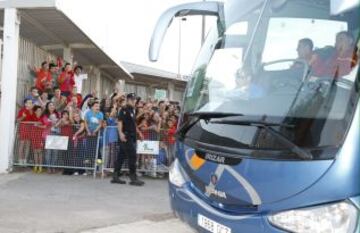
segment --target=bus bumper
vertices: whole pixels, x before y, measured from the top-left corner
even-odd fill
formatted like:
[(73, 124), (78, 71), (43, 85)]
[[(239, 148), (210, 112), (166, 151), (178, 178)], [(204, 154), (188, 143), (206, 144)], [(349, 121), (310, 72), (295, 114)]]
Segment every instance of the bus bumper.
[(198, 232), (205, 233), (209, 233), (210, 231), (204, 229), (203, 227), (199, 226), (198, 217), (200, 215), (212, 220), (231, 229), (231, 233), (283, 233), (285, 232), (271, 225), (268, 221), (266, 216), (257, 214), (251, 215), (231, 215), (220, 211), (207, 204), (194, 194), (191, 191), (187, 184), (180, 188), (169, 183), (169, 190), (171, 207), (175, 215), (188, 224)]

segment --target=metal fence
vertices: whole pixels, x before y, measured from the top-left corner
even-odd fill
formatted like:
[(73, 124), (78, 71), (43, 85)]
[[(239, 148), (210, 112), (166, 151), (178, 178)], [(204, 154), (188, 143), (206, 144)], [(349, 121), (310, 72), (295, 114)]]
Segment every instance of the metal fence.
[[(14, 147), (14, 156), (11, 163), (15, 167), (32, 167), (39, 172), (54, 172), (55, 169), (79, 173), (90, 172), (96, 177), (96, 173), (101, 173), (102, 178), (113, 172), (115, 163), (118, 156), (123, 156), (120, 149), (121, 145), (118, 134), (118, 130), (116, 126), (108, 126), (101, 131), (97, 136), (88, 136), (85, 131), (75, 136), (80, 129), (80, 125), (69, 125), (56, 128), (52, 127), (45, 127), (35, 122), (22, 122), (17, 125), (16, 130), (16, 135)], [(142, 174), (154, 177), (162, 176), (168, 172), (168, 167), (174, 157), (175, 140), (166, 128), (161, 130), (147, 130), (142, 132), (145, 138), (137, 143), (137, 171)], [(125, 161), (122, 171), (128, 171), (127, 161)]]
[(90, 172), (96, 177), (98, 152), (99, 150), (100, 135), (94, 136), (87, 136), (85, 131), (79, 134), (75, 137), (76, 132), (80, 129), (80, 125), (69, 125), (56, 128), (42, 126), (35, 122), (23, 122), (18, 124), (16, 128), (17, 130), (14, 147), (13, 167), (33, 167), (38, 173), (46, 170), (50, 173), (58, 171), (55, 169), (61, 169), (65, 172), (76, 172), (81, 173)]
[[(174, 157), (174, 140), (171, 135), (170, 136), (167, 129), (163, 129), (159, 131), (155, 130), (149, 130), (143, 131), (144, 138), (142, 141), (138, 140), (137, 145), (137, 171), (141, 174), (156, 177), (161, 176), (168, 172), (168, 167)], [(121, 145), (118, 134), (118, 130), (116, 126), (109, 126), (104, 129), (103, 133), (101, 146), (102, 150), (102, 166), (101, 164), (102, 178), (108, 174), (113, 172), (117, 156), (123, 156), (120, 149)], [(127, 162), (126, 160), (121, 171), (127, 171), (128, 169)]]

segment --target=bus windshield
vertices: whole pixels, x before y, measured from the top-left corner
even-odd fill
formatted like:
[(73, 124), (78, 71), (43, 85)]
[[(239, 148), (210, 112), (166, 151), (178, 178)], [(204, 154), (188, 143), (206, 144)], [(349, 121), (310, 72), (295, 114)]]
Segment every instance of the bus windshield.
[[(230, 1), (224, 5), (225, 20), (210, 32), (198, 57), (185, 97), (184, 114), (207, 112), (217, 112), (241, 114), (236, 120), (267, 121), (294, 125), (294, 128), (277, 129), (300, 147), (315, 148), (340, 145), (350, 124), (359, 96), (359, 64), (358, 60), (359, 28), (359, 12), (350, 10), (337, 15), (330, 15), (330, 1), (290, 0), (281, 7), (274, 8), (270, 1), (260, 2), (242, 16), (234, 9), (235, 1)], [(255, 132), (248, 139), (240, 138), (234, 134), (232, 139), (240, 143), (230, 145), (251, 147)], [(211, 131), (212, 135), (218, 134), (215, 128), (220, 125), (212, 126), (211, 121), (206, 124), (198, 124), (204, 130)], [(261, 144), (264, 149), (283, 148), (272, 141)], [(223, 131), (227, 126), (222, 126)]]

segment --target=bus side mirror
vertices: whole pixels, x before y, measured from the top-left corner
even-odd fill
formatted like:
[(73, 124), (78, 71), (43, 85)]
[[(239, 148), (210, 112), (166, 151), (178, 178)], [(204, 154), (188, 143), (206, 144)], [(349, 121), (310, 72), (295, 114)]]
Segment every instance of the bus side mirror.
[(167, 30), (171, 23), (174, 17), (182, 17), (192, 15), (200, 15), (217, 16), (219, 17), (222, 11), (223, 3), (221, 2), (197, 2), (193, 3), (188, 3), (179, 5), (171, 8), (164, 12), (160, 17), (156, 25), (152, 35), (149, 51), (149, 60), (154, 62), (158, 60), (160, 49)]

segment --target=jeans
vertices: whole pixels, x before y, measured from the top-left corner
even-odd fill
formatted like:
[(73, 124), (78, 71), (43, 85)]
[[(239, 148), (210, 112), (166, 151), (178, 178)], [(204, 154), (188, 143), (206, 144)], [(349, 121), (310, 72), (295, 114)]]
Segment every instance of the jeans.
[(58, 156), (59, 152), (58, 150), (47, 149), (49, 150), (45, 150), (45, 159), (46, 165), (51, 166), (55, 166), (59, 164), (57, 164), (58, 160)]

